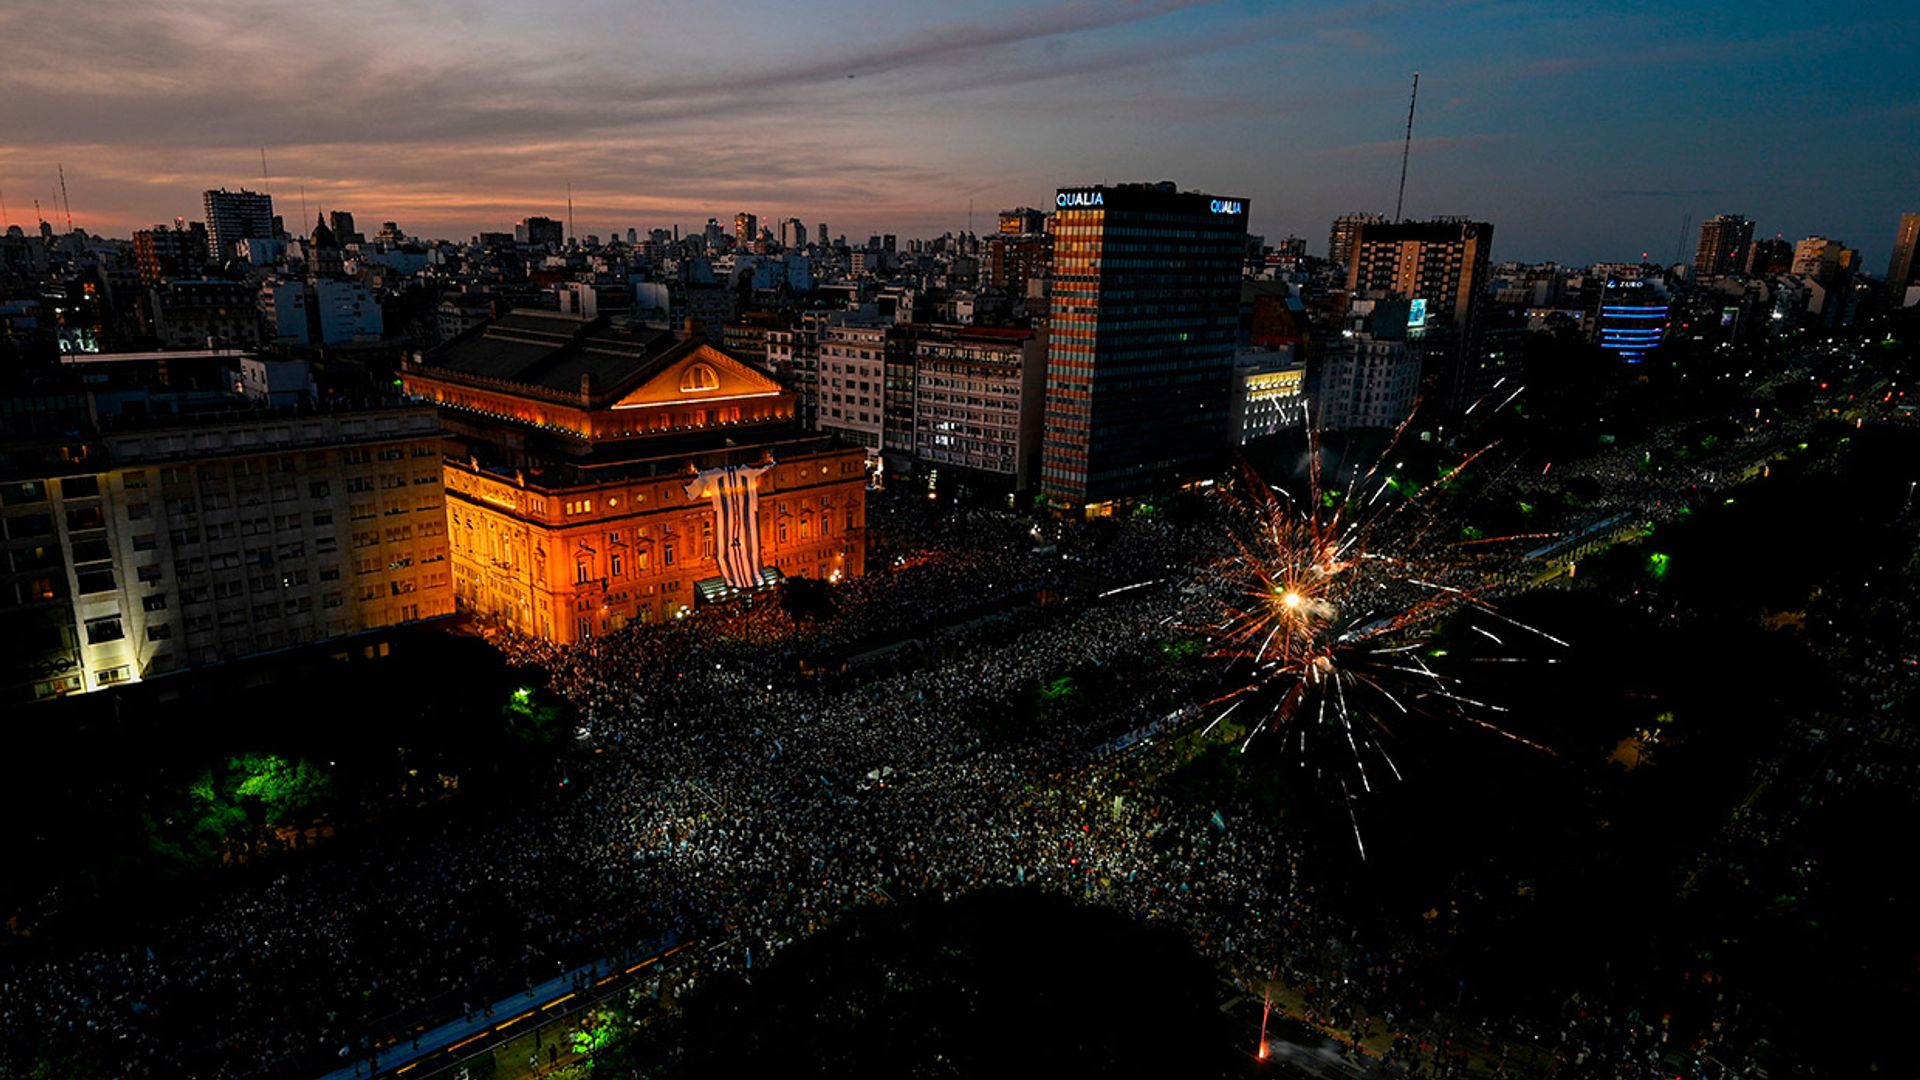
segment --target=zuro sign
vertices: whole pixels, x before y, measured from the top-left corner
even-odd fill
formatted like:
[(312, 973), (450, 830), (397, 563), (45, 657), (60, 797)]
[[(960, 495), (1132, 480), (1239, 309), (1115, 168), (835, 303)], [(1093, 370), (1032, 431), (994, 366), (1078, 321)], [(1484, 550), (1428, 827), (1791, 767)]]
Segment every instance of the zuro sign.
[(1089, 192), (1059, 192), (1056, 202), (1059, 208), (1074, 208), (1104, 206), (1104, 193), (1099, 191)]
[(1244, 208), (1242, 201), (1226, 199), (1213, 199), (1210, 203), (1210, 211), (1217, 214), (1240, 214)]

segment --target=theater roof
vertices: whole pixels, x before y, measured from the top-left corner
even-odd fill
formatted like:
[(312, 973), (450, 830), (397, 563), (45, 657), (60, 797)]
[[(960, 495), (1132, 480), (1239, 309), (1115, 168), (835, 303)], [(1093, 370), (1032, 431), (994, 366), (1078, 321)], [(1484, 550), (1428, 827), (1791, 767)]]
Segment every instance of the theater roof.
[(574, 396), (590, 391), (592, 398), (615, 397), (688, 353), (710, 346), (702, 339), (685, 340), (666, 330), (602, 316), (590, 319), (549, 311), (518, 309), (500, 319), (462, 335), (424, 356), (418, 374), (461, 381), (507, 383)]

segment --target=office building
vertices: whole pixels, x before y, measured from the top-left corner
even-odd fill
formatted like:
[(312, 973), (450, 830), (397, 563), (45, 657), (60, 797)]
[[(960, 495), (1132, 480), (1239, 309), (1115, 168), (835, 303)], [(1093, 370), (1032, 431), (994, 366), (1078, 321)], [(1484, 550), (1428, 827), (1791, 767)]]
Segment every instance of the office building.
[(1018, 305), (1024, 305), (1030, 296), (1034, 295), (1035, 283), (1044, 281), (1050, 273), (1053, 239), (1046, 233), (1029, 234), (998, 234), (987, 240), (987, 283), (993, 287), (1002, 290)]
[(1812, 278), (1825, 285), (1836, 285), (1841, 276), (1849, 274), (1857, 268), (1858, 252), (1845, 246), (1842, 242), (1819, 236), (1810, 236), (1798, 242), (1795, 246), (1791, 273)]
[(1425, 360), (1423, 301), (1403, 299), (1355, 300), (1339, 337), (1328, 342), (1318, 393), (1319, 425), (1328, 430), (1363, 428), (1395, 428), (1409, 417), (1419, 396)]
[(0, 513), (13, 569), (0, 618), (14, 654), (3, 691), (9, 701), (28, 701), (81, 692), (445, 616), (454, 610), (440, 472), (439, 425), (431, 407), (392, 405), (325, 411), (237, 407), (231, 410), (110, 416), (77, 461), (0, 482)]
[(376, 342), (384, 335), (384, 321), (382, 307), (373, 293), (357, 280), (318, 279), (313, 281), (274, 279), (263, 283), (258, 296), (259, 311), (266, 324), (270, 341), (279, 344), (321, 345)]
[(1239, 445), (1291, 428), (1304, 426), (1308, 420), (1309, 402), (1305, 392), (1305, 368), (1293, 361), (1290, 353), (1261, 350), (1242, 353), (1236, 360), (1230, 426), (1233, 443)]
[(836, 433), (850, 443), (878, 452), (883, 444), (883, 405), (888, 351), (893, 345), (890, 318), (849, 316), (820, 327), (817, 338), (818, 355), (815, 426), (819, 431)]
[(147, 289), (147, 307), (151, 334), (164, 349), (196, 349), (255, 346), (262, 343), (261, 321), (253, 288), (242, 282), (219, 280), (176, 280)]
[(1039, 234), (1045, 232), (1046, 216), (1044, 211), (1027, 207), (1020, 207), (1015, 209), (1001, 211), (998, 215), (997, 234), (1014, 236)]
[(401, 374), (408, 391), (438, 404), (454, 450), (444, 464), (456, 598), (461, 607), (522, 633), (565, 644), (612, 632), (627, 624), (672, 618), (794, 575), (833, 580), (860, 573), (864, 565), (865, 461), (861, 450), (795, 427), (792, 393), (697, 333), (674, 334), (627, 320), (519, 310), (410, 362)]
[(133, 235), (134, 258), (141, 286), (153, 286), (179, 278), (199, 277), (205, 267), (210, 245), (204, 223), (194, 222), (175, 226), (157, 225), (150, 229), (138, 230)]
[(725, 324), (723, 329), (722, 344), (728, 352), (740, 357), (759, 369), (771, 373), (780, 373), (768, 363), (768, 337), (771, 332), (790, 328), (794, 321), (789, 315), (779, 312), (747, 311)]
[(1038, 333), (1027, 329), (918, 325), (903, 328), (913, 363), (910, 396), (914, 469), (949, 471), (962, 480), (1010, 491), (1028, 491), (1037, 479), (1047, 361), (1044, 341)]
[(757, 216), (751, 213), (741, 212), (736, 214), (734, 221), (734, 238), (737, 245), (743, 248), (749, 247), (757, 242), (759, 230)]
[(1170, 182), (1059, 189), (1053, 221), (1052, 307), (1043, 444), (1042, 486), (1056, 503), (1098, 512), (1116, 500), (1144, 495), (1210, 466), (1227, 445), (1241, 263), (1246, 243), (1247, 201), (1179, 190)]
[(1360, 212), (1346, 214), (1335, 218), (1331, 225), (1328, 253), (1328, 260), (1345, 268), (1351, 262), (1354, 245), (1362, 228), (1366, 226), (1384, 224), (1386, 220), (1384, 215)]
[(332, 233), (339, 245), (359, 244), (364, 242), (364, 237), (357, 232), (352, 212), (335, 210), (328, 213), (327, 218)]
[(556, 251), (564, 245), (565, 233), (563, 222), (543, 216), (530, 216), (516, 223), (514, 230), (514, 240), (519, 243)]
[(1465, 408), (1470, 394), (1469, 361), (1478, 351), (1477, 324), (1489, 280), (1493, 224), (1458, 218), (1439, 218), (1425, 222), (1371, 223), (1360, 225), (1347, 278), (1348, 291), (1354, 298), (1423, 301), (1424, 348), (1425, 355), (1436, 403), (1445, 408)]
[(1920, 284), (1920, 213), (1904, 213), (1900, 219), (1887, 274), (1887, 283), (1892, 291), (1895, 302), (1899, 303), (1906, 289)]
[(1640, 278), (1608, 278), (1602, 290), (1598, 328), (1600, 345), (1628, 364), (1638, 364), (1664, 340), (1670, 321), (1671, 302), (1663, 287), (1656, 280)]
[(1721, 214), (1708, 219), (1701, 224), (1692, 269), (1692, 280), (1698, 282), (1738, 272), (1748, 264), (1748, 253), (1753, 238), (1754, 222), (1738, 214)]
[(1744, 269), (1747, 276), (1760, 277), (1789, 273), (1792, 268), (1794, 245), (1781, 237), (1769, 238), (1757, 238), (1751, 242), (1748, 258)]
[(208, 234), (208, 256), (214, 262), (225, 262), (233, 257), (236, 243), (244, 239), (268, 240), (276, 237), (271, 197), (246, 190), (230, 191), (223, 188), (204, 191), (205, 222)]

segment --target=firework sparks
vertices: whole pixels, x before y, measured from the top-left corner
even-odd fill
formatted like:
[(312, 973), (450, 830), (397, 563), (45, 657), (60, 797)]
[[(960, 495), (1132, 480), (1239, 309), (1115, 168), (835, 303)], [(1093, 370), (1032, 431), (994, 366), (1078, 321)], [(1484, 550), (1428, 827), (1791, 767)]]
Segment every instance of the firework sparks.
[[(1435, 639), (1444, 622), (1465, 615), (1465, 628), (1493, 646), (1506, 649), (1515, 630), (1562, 648), (1566, 642), (1494, 610), (1487, 593), (1497, 576), (1488, 572), (1503, 540), (1534, 539), (1538, 534), (1447, 542), (1436, 538), (1446, 516), (1440, 503), (1455, 478), (1493, 447), (1475, 451), (1426, 486), (1411, 487), (1386, 467), (1405, 424), (1379, 458), (1331, 491), (1323, 480), (1317, 438), (1311, 439), (1307, 485), (1302, 499), (1247, 472), (1244, 484), (1225, 489), (1235, 553), (1219, 569), (1208, 592), (1214, 616), (1201, 627), (1236, 677), (1208, 706), (1218, 710), (1202, 735), (1245, 706), (1243, 753), (1262, 731), (1276, 731), (1302, 756), (1329, 752), (1362, 858), (1366, 856), (1353, 799), (1374, 789), (1375, 774), (1401, 776), (1382, 742), (1396, 717), (1445, 719), (1496, 734), (1546, 753), (1553, 752), (1487, 719), (1505, 710), (1464, 690), (1459, 678), (1427, 662), (1444, 654)], [(1517, 662), (1519, 657), (1472, 658)]]

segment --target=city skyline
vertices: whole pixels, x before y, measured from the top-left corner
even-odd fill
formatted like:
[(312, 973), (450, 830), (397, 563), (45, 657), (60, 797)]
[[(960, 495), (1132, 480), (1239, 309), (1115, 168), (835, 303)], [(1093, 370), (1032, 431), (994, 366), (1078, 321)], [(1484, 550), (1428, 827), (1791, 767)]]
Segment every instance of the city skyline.
[(881, 231), (916, 237), (966, 228), (989, 233), (998, 209), (1046, 203), (1057, 186), (1172, 178), (1189, 187), (1245, 193), (1255, 234), (1317, 238), (1337, 213), (1392, 209), (1411, 72), (1423, 72), (1405, 214), (1471, 214), (1500, 224), (1500, 258), (1570, 262), (1691, 259), (1695, 237), (1681, 228), (1723, 211), (1754, 219), (1756, 236), (1836, 236), (1884, 267), (1900, 217), (1917, 196), (1899, 181), (1920, 171), (1920, 101), (1858, 88), (1895, 86), (1920, 17), (1891, 3), (1851, 10), (1849, 23), (1770, 3), (1732, 13), (1697, 5), (1558, 17), (1489, 3), (1351, 5), (1312, 9), (1260, 2), (989, 5), (956, 20), (929, 6), (730, 7), (708, 15), (636, 12), (605, 3), (531, 15), (487, 3), (401, 11), (359, 5), (255, 20), (248, 9), (216, 2), (160, 11), (109, 2), (77, 10), (32, 0), (0, 14), (0, 29), (19, 42), (61, 37), (102, 59), (97, 65), (11, 66), (0, 77), (0, 181), (10, 222), (31, 229), (32, 199), (58, 230), (66, 217), (52, 208), (63, 164), (76, 226), (113, 236), (196, 212), (204, 188), (270, 187), (282, 218), (340, 208), (423, 235), (459, 240), (535, 213), (564, 218), (570, 181), (577, 235), (728, 221), (734, 212), (828, 221), (855, 241)]

